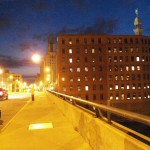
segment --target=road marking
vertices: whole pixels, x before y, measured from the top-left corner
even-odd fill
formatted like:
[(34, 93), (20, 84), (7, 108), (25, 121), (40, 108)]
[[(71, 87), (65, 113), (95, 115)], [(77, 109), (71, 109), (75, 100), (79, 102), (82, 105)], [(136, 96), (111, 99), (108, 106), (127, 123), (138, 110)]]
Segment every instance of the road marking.
[(44, 129), (53, 128), (53, 124), (51, 123), (40, 123), (36, 124), (30, 124), (28, 129), (31, 130)]

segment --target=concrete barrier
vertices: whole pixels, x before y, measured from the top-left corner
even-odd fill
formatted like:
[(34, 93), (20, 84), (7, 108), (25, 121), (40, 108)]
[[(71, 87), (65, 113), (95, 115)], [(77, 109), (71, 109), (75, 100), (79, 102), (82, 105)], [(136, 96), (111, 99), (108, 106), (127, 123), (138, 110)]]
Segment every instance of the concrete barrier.
[(76, 107), (53, 95), (51, 95), (51, 98), (53, 101), (64, 115), (68, 118), (74, 127), (74, 129), (78, 131), (83, 137), (87, 143), (91, 146), (93, 150), (149, 150), (150, 148), (150, 146), (146, 144), (127, 134), (127, 133), (120, 130), (110, 124), (106, 123), (106, 122), (94, 117), (94, 116)]

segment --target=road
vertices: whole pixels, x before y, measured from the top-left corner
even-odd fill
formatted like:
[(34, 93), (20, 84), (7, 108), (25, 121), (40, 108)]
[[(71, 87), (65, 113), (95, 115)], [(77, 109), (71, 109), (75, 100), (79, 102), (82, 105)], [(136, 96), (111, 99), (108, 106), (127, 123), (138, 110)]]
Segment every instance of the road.
[(0, 130), (5, 127), (8, 123), (26, 103), (30, 100), (31, 96), (31, 94), (29, 93), (9, 93), (9, 97), (8, 100), (0, 100), (0, 107), (1, 113), (0, 126)]

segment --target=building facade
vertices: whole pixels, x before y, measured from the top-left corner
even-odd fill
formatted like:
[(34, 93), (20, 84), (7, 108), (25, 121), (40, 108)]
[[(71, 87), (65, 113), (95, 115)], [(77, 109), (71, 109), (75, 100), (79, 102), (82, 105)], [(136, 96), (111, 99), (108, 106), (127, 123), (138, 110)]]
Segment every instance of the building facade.
[[(112, 104), (116, 106), (129, 107), (130, 107), (131, 102), (134, 105), (138, 103), (140, 104), (136, 107), (141, 107), (141, 103), (146, 105), (150, 103), (150, 41), (150, 37), (142, 35), (141, 21), (136, 17), (134, 23), (135, 28), (134, 29), (135, 35), (109, 35), (87, 34), (65, 35), (58, 35), (58, 57), (57, 61), (58, 65), (58, 92), (99, 103), (106, 104), (107, 100), (111, 100)], [(128, 103), (129, 105), (123, 105)]]

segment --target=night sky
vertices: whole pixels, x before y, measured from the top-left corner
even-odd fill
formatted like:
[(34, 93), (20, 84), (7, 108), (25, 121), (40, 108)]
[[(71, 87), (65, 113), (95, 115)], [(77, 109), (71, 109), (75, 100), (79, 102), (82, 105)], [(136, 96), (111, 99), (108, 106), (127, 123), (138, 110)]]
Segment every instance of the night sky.
[(38, 52), (43, 57), (47, 49), (47, 39), (48, 35), (54, 35), (56, 38), (59, 33), (71, 33), (75, 34), (80, 33), (88, 33), (111, 34), (127, 34), (132, 35), (134, 26), (133, 25), (135, 17), (135, 9), (138, 8), (139, 12), (139, 18), (142, 20), (143, 34), (150, 37), (150, 0), (0, 0), (0, 67), (6, 69), (13, 73), (20, 73), (24, 76), (35, 76), (39, 71), (39, 65), (35, 65), (31, 60), (32, 53)]

